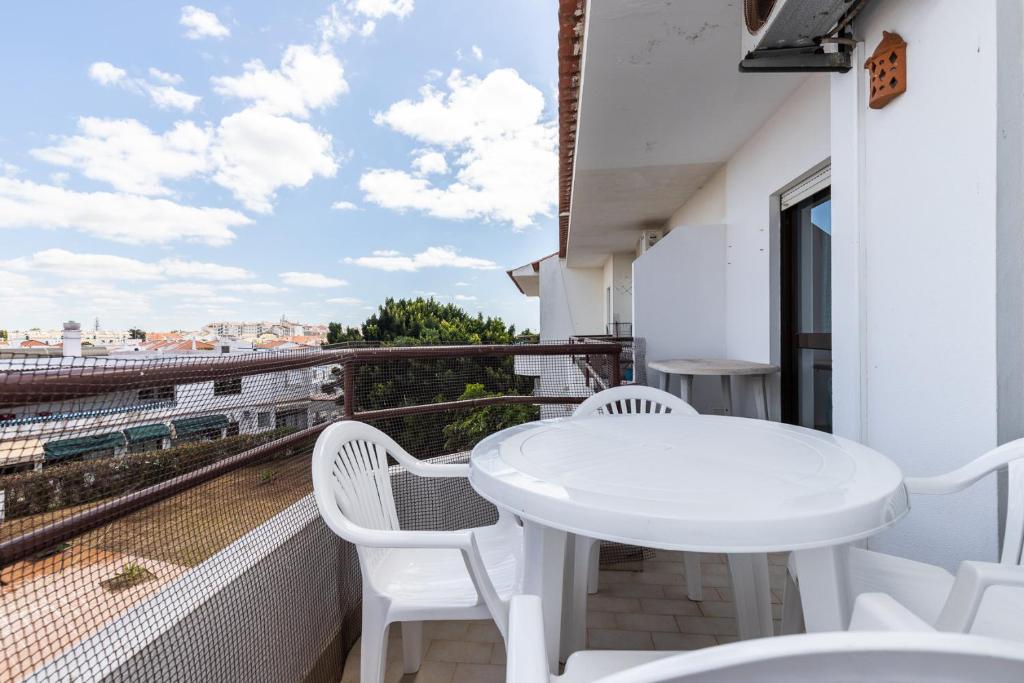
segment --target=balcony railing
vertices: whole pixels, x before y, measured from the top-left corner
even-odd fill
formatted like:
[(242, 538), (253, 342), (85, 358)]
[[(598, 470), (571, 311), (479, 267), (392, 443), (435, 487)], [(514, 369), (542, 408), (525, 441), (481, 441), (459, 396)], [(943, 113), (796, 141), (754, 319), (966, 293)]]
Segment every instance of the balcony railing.
[[(325, 530), (311, 501), (308, 452), (317, 435), (335, 419), (358, 419), (382, 428), (417, 457), (464, 461), (475, 442), (499, 428), (553, 414), (566, 414), (597, 387), (620, 381), (623, 347), (615, 342), (577, 340), (570, 343), (420, 347), (338, 348), (229, 357), (118, 361), (102, 358), (13, 360), (0, 368), (0, 404), (11, 419), (0, 421), (0, 455), (23, 470), (0, 474), (3, 514), (0, 528), (0, 640), (3, 650), (0, 679), (128, 678), (134, 680), (338, 680), (344, 656), (359, 634), (360, 577), (354, 550)], [(393, 487), (405, 528), (459, 528), (487, 523), (495, 511), (462, 482), (409, 478), (396, 468)], [(160, 449), (141, 453), (91, 453), (83, 436), (102, 437), (142, 426), (169, 433)], [(143, 387), (176, 386), (176, 403), (127, 410)], [(177, 426), (202, 415), (233, 426), (199, 433), (199, 442), (184, 443)], [(238, 378), (241, 395), (214, 396), (213, 382)], [(46, 411), (74, 413), (74, 419), (26, 421), (22, 416)], [(539, 374), (516, 374), (517, 360), (540, 359)], [(304, 423), (277, 429), (274, 421), (304, 409)], [(44, 448), (41, 468), (21, 457), (17, 449)], [(303, 385), (296, 387), (296, 371), (303, 371)]]

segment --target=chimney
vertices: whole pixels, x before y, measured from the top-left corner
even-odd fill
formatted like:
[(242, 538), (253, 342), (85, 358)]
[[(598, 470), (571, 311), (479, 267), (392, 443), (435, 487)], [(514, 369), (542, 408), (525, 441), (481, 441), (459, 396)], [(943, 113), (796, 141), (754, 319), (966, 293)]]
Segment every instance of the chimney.
[(63, 346), (62, 355), (66, 357), (82, 357), (81, 325), (73, 321), (68, 321), (63, 324)]

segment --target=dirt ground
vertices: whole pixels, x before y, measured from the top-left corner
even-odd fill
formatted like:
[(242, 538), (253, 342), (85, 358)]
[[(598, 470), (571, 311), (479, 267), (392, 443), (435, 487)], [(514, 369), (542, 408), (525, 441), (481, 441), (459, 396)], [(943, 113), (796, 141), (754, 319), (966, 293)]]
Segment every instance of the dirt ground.
[[(19, 679), (100, 629), (167, 584), (312, 491), (308, 455), (298, 455), (285, 460), (268, 462), (246, 467), (154, 505), (72, 540), (66, 549), (48, 557), (16, 563), (0, 571), (0, 682)], [(5, 539), (61, 518), (81, 508), (70, 508), (0, 523), (0, 539)], [(112, 591), (102, 585), (132, 565), (138, 565), (154, 576), (125, 589)]]

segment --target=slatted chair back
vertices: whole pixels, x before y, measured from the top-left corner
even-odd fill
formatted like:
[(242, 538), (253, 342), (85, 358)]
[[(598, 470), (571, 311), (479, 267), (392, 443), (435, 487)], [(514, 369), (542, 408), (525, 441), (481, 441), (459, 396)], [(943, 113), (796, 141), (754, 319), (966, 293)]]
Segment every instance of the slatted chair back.
[(655, 414), (698, 415), (697, 411), (689, 404), (673, 394), (654, 388), (641, 385), (630, 385), (610, 388), (593, 395), (580, 404), (574, 412), (573, 417), (587, 417), (599, 415)]

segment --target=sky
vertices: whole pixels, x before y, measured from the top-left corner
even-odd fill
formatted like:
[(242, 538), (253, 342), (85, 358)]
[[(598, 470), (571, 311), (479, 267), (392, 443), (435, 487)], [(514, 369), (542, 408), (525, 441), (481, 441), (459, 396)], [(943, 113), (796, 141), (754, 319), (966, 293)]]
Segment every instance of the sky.
[(53, 328), (71, 319), (108, 328), (195, 329), (213, 320), (278, 320), (359, 324), (386, 297), (432, 296), (536, 330), (538, 301), (522, 296), (504, 272), (557, 250), (556, 0), (355, 0), (295, 2), (249, 1), (242, 3), (97, 2), (3, 4), (0, 8), (0, 122), (0, 329)]

